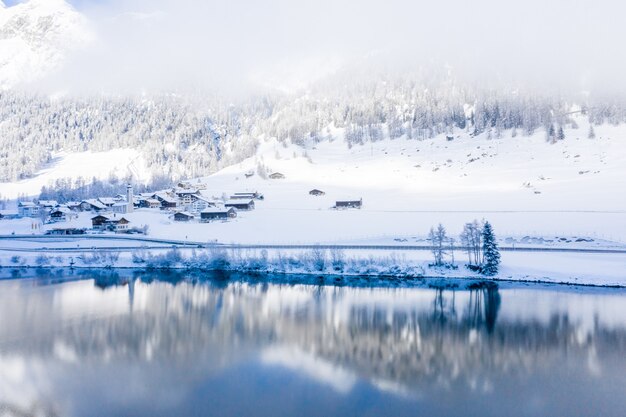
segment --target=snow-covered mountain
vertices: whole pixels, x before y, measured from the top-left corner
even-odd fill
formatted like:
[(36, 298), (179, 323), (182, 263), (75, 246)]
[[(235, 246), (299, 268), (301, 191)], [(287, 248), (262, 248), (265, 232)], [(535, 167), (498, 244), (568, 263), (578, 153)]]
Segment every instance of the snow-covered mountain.
[(0, 88), (6, 89), (19, 84), (36, 80), (48, 74), (59, 67), (66, 58), (68, 53), (89, 43), (94, 38), (87, 19), (64, 0), (31, 0), (9, 7), (0, 2)]

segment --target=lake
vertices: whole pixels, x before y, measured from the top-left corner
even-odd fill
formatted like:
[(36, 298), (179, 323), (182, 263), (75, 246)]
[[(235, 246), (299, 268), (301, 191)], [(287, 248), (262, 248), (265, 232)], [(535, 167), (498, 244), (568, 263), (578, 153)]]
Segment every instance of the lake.
[(495, 416), (625, 416), (626, 404), (626, 290), (505, 283), (486, 285), (464, 281), (416, 281), (406, 288), (340, 285), (297, 284), (295, 278), (268, 279), (246, 276), (113, 272), (43, 272), (0, 281), (0, 416)]

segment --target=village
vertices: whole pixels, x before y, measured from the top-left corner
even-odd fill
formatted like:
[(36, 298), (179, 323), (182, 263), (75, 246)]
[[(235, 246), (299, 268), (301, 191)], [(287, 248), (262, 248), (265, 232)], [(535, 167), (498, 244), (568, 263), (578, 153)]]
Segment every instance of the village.
[[(16, 210), (0, 210), (0, 221), (28, 218), (32, 219), (31, 232), (35, 234), (60, 235), (79, 235), (91, 233), (148, 234), (148, 226), (129, 219), (129, 213), (160, 213), (173, 222), (195, 223), (226, 222), (236, 219), (241, 212), (252, 212), (265, 198), (263, 194), (257, 191), (243, 191), (230, 194), (223, 192), (220, 196), (208, 195), (206, 183), (198, 181), (180, 181), (172, 189), (134, 194), (132, 185), (128, 184), (125, 193), (109, 197), (90, 198), (80, 201), (33, 200), (29, 201), (18, 201)], [(362, 199), (348, 200), (337, 200), (330, 209), (361, 209)], [(91, 227), (75, 226), (73, 220), (86, 214), (90, 216)], [(308, 192), (309, 197), (320, 197), (325, 195), (325, 191), (313, 189)], [(275, 172), (272, 179), (283, 179), (285, 175)]]

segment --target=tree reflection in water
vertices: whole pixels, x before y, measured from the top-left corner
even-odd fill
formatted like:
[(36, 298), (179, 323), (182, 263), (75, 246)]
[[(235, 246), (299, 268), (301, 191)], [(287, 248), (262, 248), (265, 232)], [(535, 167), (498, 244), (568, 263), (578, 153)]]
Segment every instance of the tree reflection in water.
[[(133, 369), (133, 376), (156, 395), (174, 383), (188, 401), (198, 382), (250, 362), (259, 364), (265, 373), (277, 365), (319, 381), (325, 381), (342, 393), (358, 392), (359, 384), (368, 384), (385, 393), (406, 398), (438, 398), (446, 393), (486, 395), (537, 379), (538, 384), (555, 376), (573, 378), (593, 393), (595, 376), (601, 375), (613, 384), (625, 383), (626, 317), (623, 313), (625, 293), (508, 286), (502, 289), (493, 283), (460, 281), (448, 288), (429, 288), (439, 283), (426, 280), (414, 288), (337, 287), (261, 281), (259, 277), (241, 276), (202, 277), (182, 274), (125, 274), (103, 273), (88, 280), (66, 281), (41, 278), (0, 282), (0, 317), (12, 319), (0, 321), (0, 400), (20, 411), (54, 398), (54, 405), (80, 402), (82, 391), (106, 381), (119, 384), (116, 378)], [(86, 382), (78, 386), (67, 379), (79, 377)], [(26, 370), (16, 375), (10, 371), (18, 365)]]

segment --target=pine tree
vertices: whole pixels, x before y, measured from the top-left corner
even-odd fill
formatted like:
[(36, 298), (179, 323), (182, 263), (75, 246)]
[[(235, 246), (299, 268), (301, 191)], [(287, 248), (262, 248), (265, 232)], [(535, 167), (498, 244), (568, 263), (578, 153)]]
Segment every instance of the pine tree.
[(596, 136), (593, 126), (594, 125), (590, 125), (589, 133), (588, 134), (588, 138), (590, 139), (594, 139)]
[(485, 222), (482, 233), (483, 247), (484, 262), (482, 266), (482, 274), (489, 276), (493, 276), (497, 274), (500, 262), (500, 256), (492, 226), (489, 222)]
[(557, 139), (558, 138), (560, 140), (564, 140), (565, 138), (564, 130), (563, 130), (562, 126), (559, 126), (558, 133)]

